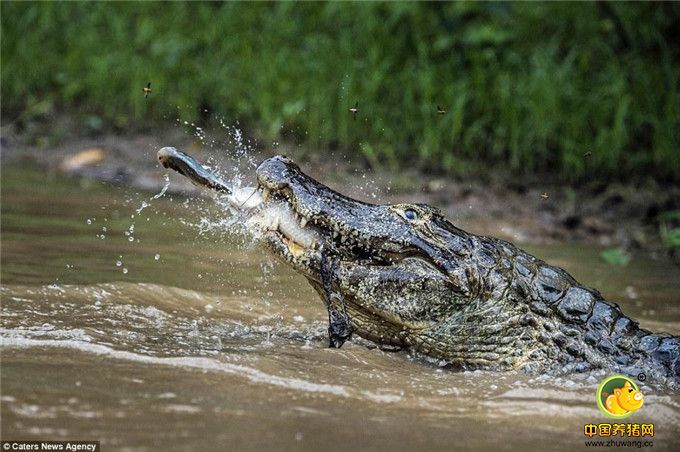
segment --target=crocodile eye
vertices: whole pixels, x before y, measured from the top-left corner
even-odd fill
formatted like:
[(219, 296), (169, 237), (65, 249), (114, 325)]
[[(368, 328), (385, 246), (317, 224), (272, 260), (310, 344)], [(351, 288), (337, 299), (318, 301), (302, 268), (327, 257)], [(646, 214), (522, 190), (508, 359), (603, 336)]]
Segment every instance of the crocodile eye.
[(418, 214), (413, 210), (411, 209), (407, 209), (404, 211), (404, 215), (408, 220), (412, 221), (417, 219), (418, 218)]

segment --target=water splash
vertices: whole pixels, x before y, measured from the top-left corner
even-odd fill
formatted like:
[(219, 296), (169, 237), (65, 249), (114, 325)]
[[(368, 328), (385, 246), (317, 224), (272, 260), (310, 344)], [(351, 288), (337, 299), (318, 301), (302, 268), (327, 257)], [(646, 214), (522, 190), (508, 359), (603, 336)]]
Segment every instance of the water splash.
[(169, 176), (167, 172), (165, 175), (164, 173), (164, 181), (165, 181), (164, 185), (159, 193), (153, 196), (151, 199), (154, 200), (164, 196), (168, 189), (170, 184)]
[[(170, 181), (168, 172), (164, 176), (164, 183), (159, 193), (158, 193), (147, 200), (143, 200), (140, 205), (136, 210), (135, 208), (135, 214), (130, 214), (130, 219), (135, 220), (136, 216), (139, 216), (143, 210), (151, 206), (152, 201), (156, 200), (164, 196), (168, 189), (170, 185)], [(127, 240), (131, 243), (135, 241), (134, 231), (135, 229), (135, 222), (134, 220), (123, 234), (127, 237)], [(123, 273), (127, 273), (127, 269), (124, 269)]]
[(151, 201), (153, 201), (165, 195), (170, 185), (169, 173), (164, 173), (164, 183), (162, 188), (160, 192), (150, 198), (149, 202), (143, 201), (138, 209), (136, 209), (136, 214), (139, 215), (143, 210), (151, 205)]
[[(238, 122), (229, 125), (221, 118), (217, 118), (220, 128), (227, 133), (218, 140), (214, 137), (219, 135), (219, 130), (214, 130), (209, 134), (201, 127), (190, 121), (177, 120), (178, 124), (186, 128), (187, 132), (198, 138), (205, 149), (209, 149), (208, 156), (200, 162), (211, 172), (232, 186), (235, 190), (252, 185), (253, 171), (259, 164), (259, 152), (256, 143), (246, 137)], [(224, 195), (207, 191), (203, 193), (212, 197), (212, 202), (208, 203), (184, 201), (184, 205), (188, 214), (176, 220), (196, 231), (198, 240), (220, 243), (227, 243), (240, 249), (251, 249), (260, 239), (257, 228), (248, 227), (248, 214), (230, 204)], [(355, 169), (349, 194), (373, 202), (380, 201), (382, 189), (378, 188), (376, 178), (367, 173)], [(263, 270), (264, 287), (262, 293), (264, 302), (271, 298), (266, 295), (267, 271)], [(168, 177), (166, 173), (166, 184), (161, 192), (148, 201), (152, 201), (162, 196), (168, 185)], [(137, 209), (137, 214), (141, 213), (144, 208), (148, 207), (149, 202), (143, 200), (141, 208)], [(338, 159), (345, 159), (345, 155), (337, 155)], [(128, 241), (134, 231), (129, 230)]]

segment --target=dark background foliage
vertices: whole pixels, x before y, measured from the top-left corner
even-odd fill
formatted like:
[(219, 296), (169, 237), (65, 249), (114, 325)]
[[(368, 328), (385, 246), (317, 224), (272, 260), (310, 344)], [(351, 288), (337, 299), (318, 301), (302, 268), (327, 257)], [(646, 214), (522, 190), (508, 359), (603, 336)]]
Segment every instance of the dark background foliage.
[[(340, 149), (375, 163), (399, 166), (416, 164), (421, 168), (460, 174), (501, 168), (519, 176), (550, 173), (558, 180), (617, 179), (651, 175), (660, 179), (680, 179), (680, 3), (152, 3), (12, 3), (2, 2), (2, 110), (4, 123), (54, 111), (74, 111), (122, 130), (142, 120), (160, 122), (180, 117), (207, 126), (222, 118), (229, 124), (237, 121), (262, 140), (286, 140), (310, 152), (319, 149)], [(150, 79), (153, 95), (145, 100), (140, 90)], [(355, 120), (347, 110), (358, 100), (360, 110)], [(438, 116), (437, 104), (447, 111)]]

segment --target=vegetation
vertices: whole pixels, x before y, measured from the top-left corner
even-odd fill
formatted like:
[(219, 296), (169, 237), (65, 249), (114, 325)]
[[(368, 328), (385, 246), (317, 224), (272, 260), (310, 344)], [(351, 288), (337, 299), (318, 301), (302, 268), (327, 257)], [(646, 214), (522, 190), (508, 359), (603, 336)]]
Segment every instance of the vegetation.
[[(290, 3), (150, 3), (2, 2), (2, 109), (5, 119), (30, 117), (57, 109), (75, 111), (122, 129), (140, 121), (168, 121), (177, 117), (205, 124), (222, 117), (228, 125), (238, 121), (262, 140), (287, 140), (305, 149), (337, 149), (362, 155), (370, 162), (419, 166), (461, 174), (496, 167), (521, 175), (550, 171), (563, 180), (611, 179), (645, 175), (677, 180), (680, 175), (680, 3), (672, 3)], [(153, 93), (146, 100), (141, 89), (151, 80)], [(359, 102), (356, 120), (347, 110)], [(437, 105), (447, 112), (438, 114)]]
[(623, 266), (627, 265), (630, 261), (630, 256), (624, 249), (620, 248), (611, 248), (601, 251), (600, 258), (607, 263), (613, 265), (618, 265)]
[(680, 211), (676, 210), (677, 211), (670, 211), (662, 213), (658, 218), (659, 224), (659, 233), (663, 243), (670, 250), (680, 251)]

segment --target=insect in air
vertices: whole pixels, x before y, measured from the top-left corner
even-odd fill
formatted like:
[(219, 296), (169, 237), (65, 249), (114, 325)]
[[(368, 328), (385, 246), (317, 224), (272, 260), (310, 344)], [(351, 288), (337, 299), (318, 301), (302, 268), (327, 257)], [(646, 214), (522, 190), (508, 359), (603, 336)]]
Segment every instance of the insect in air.
[(588, 151), (584, 153), (583, 156), (584, 157), (588, 157), (592, 155), (592, 152), (590, 151)]
[(143, 88), (144, 96), (146, 99), (148, 96), (152, 91), (151, 86), (151, 82), (148, 82), (146, 86), (146, 87)]
[(543, 193), (539, 196), (543, 199), (548, 199), (549, 197), (549, 195), (545, 192)]
[(437, 114), (440, 115), (444, 115), (446, 112), (446, 110), (442, 109), (438, 104), (437, 106)]
[(358, 107), (358, 101), (356, 101), (354, 107), (349, 109), (349, 112), (353, 114), (353, 118), (356, 119), (356, 116), (359, 110)]

